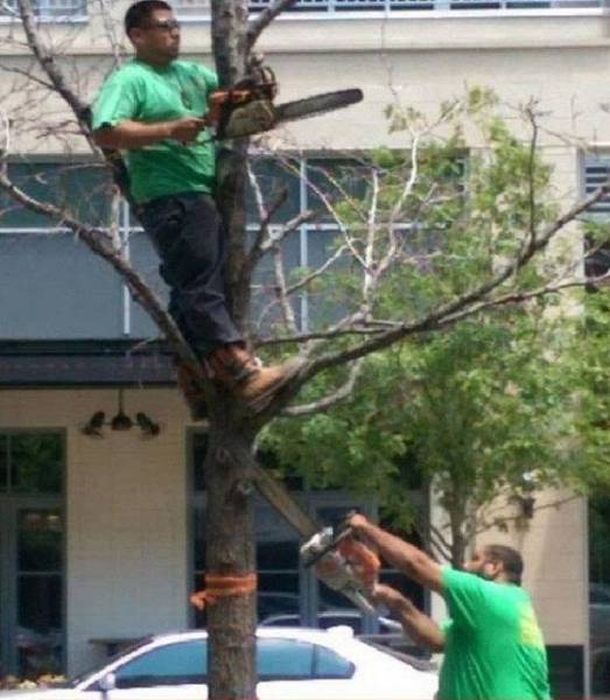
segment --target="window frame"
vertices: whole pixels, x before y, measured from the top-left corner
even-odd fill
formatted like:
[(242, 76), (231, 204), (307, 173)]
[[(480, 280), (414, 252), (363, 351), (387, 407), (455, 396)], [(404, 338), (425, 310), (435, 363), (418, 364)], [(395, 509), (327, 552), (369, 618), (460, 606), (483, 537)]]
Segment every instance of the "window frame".
[(0, 531), (3, 535), (0, 545), (0, 587), (3, 591), (2, 608), (5, 612), (0, 611), (0, 661), (8, 673), (18, 673), (19, 658), (15, 641), (18, 625), (19, 610), (18, 593), (18, 580), (20, 573), (17, 556), (18, 536), (18, 513), (23, 510), (58, 510), (62, 518), (61, 566), (59, 573), (62, 582), (61, 611), (61, 632), (60, 639), (61, 647), (60, 664), (65, 669), (67, 654), (67, 502), (66, 494), (67, 483), (67, 431), (64, 427), (26, 428), (1, 427), (0, 435), (31, 434), (56, 434), (60, 441), (62, 458), (61, 471), (62, 490), (54, 494), (35, 494), (0, 492)]
[[(299, 6), (286, 10), (277, 18), (280, 22), (295, 21), (366, 20), (380, 18), (411, 18), (435, 16), (484, 16), (503, 17), (526, 16), (577, 16), (604, 13), (604, 6), (602, 0), (576, 0), (576, 7), (573, 0), (369, 0), (358, 7), (357, 0), (346, 0), (352, 7), (344, 9), (338, 5), (337, 0), (315, 1), (308, 6)], [(210, 4), (190, 7), (182, 6), (178, 0), (174, 4), (174, 11), (182, 22), (193, 22), (211, 21)], [(265, 2), (254, 0), (249, 4), (258, 6), (248, 8), (254, 17), (269, 6), (269, 0)], [(312, 0), (300, 0), (305, 4)]]
[[(39, 0), (39, 8), (34, 7), (34, 15), (37, 21), (43, 23), (65, 24), (68, 23), (87, 23), (89, 19), (88, 9), (86, 0), (73, 0), (75, 6), (73, 12), (68, 11), (55, 13), (53, 10), (53, 0)], [(0, 11), (0, 25), (21, 21), (16, 7), (14, 10), (8, 10)], [(7, 0), (6, 4), (11, 4), (11, 0)]]

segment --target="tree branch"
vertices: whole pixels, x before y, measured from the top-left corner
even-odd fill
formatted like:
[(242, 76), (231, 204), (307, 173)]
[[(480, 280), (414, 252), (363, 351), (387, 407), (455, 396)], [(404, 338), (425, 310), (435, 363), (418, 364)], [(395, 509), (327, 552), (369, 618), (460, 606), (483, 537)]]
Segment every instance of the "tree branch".
[(321, 266), (291, 286), (287, 288), (286, 293), (290, 295), (309, 285), (313, 281), (319, 277), (343, 255), (347, 248), (345, 245), (337, 249), (334, 254), (327, 259)]
[(298, 406), (291, 406), (284, 409), (281, 413), (282, 416), (300, 417), (323, 411), (349, 398), (352, 394), (363, 365), (363, 358), (354, 363), (350, 368), (349, 376), (346, 382), (334, 392), (316, 401)]
[(581, 201), (547, 228), (545, 232), (537, 238), (534, 244), (521, 252), (514, 260), (487, 281), (453, 300), (441, 306), (421, 319), (410, 322), (403, 322), (398, 327), (354, 347), (345, 350), (328, 353), (311, 362), (303, 374), (303, 381), (328, 368), (356, 359), (385, 348), (407, 336), (438, 329), (455, 322), (459, 318), (465, 318), (477, 312), (479, 308), (473, 305), (482, 300), (528, 263), (535, 254), (545, 248), (557, 232), (596, 202), (608, 195), (610, 184), (605, 184), (589, 197)]
[(249, 51), (253, 48), (260, 35), (271, 22), (285, 10), (288, 9), (298, 1), (296, 0), (273, 0), (268, 7), (259, 13), (255, 18), (250, 20), (247, 32), (247, 42)]
[(30, 81), (39, 85), (49, 90), (53, 90), (54, 86), (49, 82), (47, 82), (41, 78), (39, 78), (28, 71), (19, 67), (9, 66), (0, 65), (0, 70), (5, 71), (3, 72), (11, 73), (25, 77)]
[[(518, 522), (523, 520), (524, 516), (520, 514), (509, 516), (488, 516), (492, 519), (482, 520), (478, 522), (474, 534), (480, 534), (492, 528), (507, 524), (511, 522)], [(574, 494), (544, 504), (533, 509), (534, 514), (552, 508), (556, 509), (582, 497), (578, 494)], [(498, 505), (498, 510), (502, 511), (503, 507)]]
[(532, 136), (530, 140), (529, 160), (528, 164), (529, 184), (528, 182), (529, 190), (528, 194), (529, 202), (529, 210), (530, 246), (535, 243), (537, 231), (536, 220), (536, 157), (538, 133), (538, 126), (534, 111), (533, 103), (530, 103), (526, 109), (526, 115), (530, 123), (532, 130)]
[(36, 29), (35, 19), (32, 5), (30, 0), (18, 0), (19, 12), (28, 44), (41, 68), (49, 78), (54, 90), (60, 95), (72, 110), (81, 128), (82, 132), (89, 142), (93, 150), (97, 150), (92, 140), (87, 118), (89, 110), (88, 105), (82, 101), (68, 85), (52, 54), (42, 43)]
[(295, 335), (298, 328), (294, 312), (286, 293), (286, 281), (284, 271), (283, 254), (280, 246), (274, 249), (273, 255), (276, 284), (276, 291), (277, 295), (283, 315), (285, 324)]
[(116, 25), (111, 15), (111, 0), (97, 0), (102, 15), (104, 30), (112, 49), (113, 61), (114, 68), (118, 68), (121, 63), (123, 55), (122, 47), (116, 32)]

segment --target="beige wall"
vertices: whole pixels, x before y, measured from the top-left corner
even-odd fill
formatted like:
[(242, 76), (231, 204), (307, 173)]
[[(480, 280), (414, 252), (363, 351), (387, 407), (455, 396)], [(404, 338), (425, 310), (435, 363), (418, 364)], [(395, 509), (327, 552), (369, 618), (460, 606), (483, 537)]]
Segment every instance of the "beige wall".
[(585, 644), (588, 639), (588, 604), (587, 505), (584, 499), (574, 497), (568, 492), (549, 491), (541, 494), (536, 494), (535, 517), (530, 521), (522, 521), (518, 527), (511, 527), (509, 533), (487, 532), (477, 539), (478, 546), (493, 542), (507, 544), (519, 550), (524, 558), (525, 566), (524, 586), (531, 594), (547, 643), (568, 645)]
[(162, 425), (162, 433), (154, 439), (143, 439), (138, 428), (125, 432), (113, 432), (106, 427), (103, 440), (81, 435), (80, 429), (94, 411), (103, 410), (112, 417), (117, 411), (117, 392), (108, 390), (0, 391), (0, 429), (31, 428), (61, 428), (66, 430), (67, 448), (66, 502), (67, 618), (69, 672), (82, 669), (100, 657), (88, 640), (92, 638), (134, 636), (187, 627), (189, 582), (187, 578), (187, 516), (186, 411), (177, 391), (168, 389), (125, 390), (125, 410), (130, 415), (143, 410)]
[[(519, 550), (524, 560), (525, 568), (523, 586), (531, 594), (546, 643), (553, 645), (588, 645), (588, 525), (586, 500), (566, 491), (549, 490), (535, 495), (535, 513), (531, 520), (521, 519), (515, 524), (509, 521), (508, 533), (494, 528), (480, 534), (472, 547), (493, 543), (505, 544)], [(432, 610), (434, 618), (442, 621), (448, 613), (440, 596), (432, 595)], [(447, 515), (433, 502), (431, 510), (431, 519), (438, 526), (444, 527)], [(517, 514), (515, 506), (509, 506), (503, 511), (509, 515)]]

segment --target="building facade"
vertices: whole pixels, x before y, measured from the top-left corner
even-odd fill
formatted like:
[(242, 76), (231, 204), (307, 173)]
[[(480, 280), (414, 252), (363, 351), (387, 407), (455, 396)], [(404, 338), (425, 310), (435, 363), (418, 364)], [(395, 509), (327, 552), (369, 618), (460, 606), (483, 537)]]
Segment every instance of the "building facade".
[[(155, 328), (130, 298), (120, 281), (60, 226), (49, 235), (48, 221), (2, 202), (0, 221), (0, 556), (0, 662), (4, 670), (28, 674), (53, 662), (73, 673), (100, 659), (122, 640), (197, 624), (187, 599), (203, 566), (202, 516), (206, 497), (194, 469), (205, 447), (205, 428), (191, 421), (174, 382), (170, 359), (154, 345), (140, 345), (156, 338)], [(610, 60), (610, 23), (601, 0), (300, 0), (265, 32), (259, 46), (277, 73), (282, 101), (347, 87), (361, 87), (366, 98), (358, 106), (283, 129), (276, 142), (297, 160), (302, 174), (319, 158), (335, 160), (358, 150), (400, 145), (400, 135), (389, 135), (383, 109), (395, 99), (428, 114), (469, 86), (492, 87), (507, 109), (535, 98), (544, 114), (543, 154), (554, 167), (553, 183), (559, 199), (575, 201), (610, 172), (610, 128), (603, 77)], [(503, 535), (525, 552), (527, 586), (532, 592), (553, 661), (555, 687), (562, 696), (589, 694), (591, 651), (589, 639), (587, 504), (574, 498), (560, 507), (541, 510), (527, 526)], [(27, 123), (7, 126), (27, 103), (30, 121), (63, 111), (52, 96), (42, 101), (15, 89), (31, 60), (19, 42), (20, 30), (8, 4), (0, 24), (0, 64), (4, 73), (3, 130), (12, 133), (11, 166), (33, 192), (42, 181), (56, 183), (57, 195), (77, 199), (85, 217), (114, 222), (132, 261), (161, 295), (165, 292), (156, 271), (156, 258), (125, 206), (107, 212), (104, 197), (83, 196), (108, 187), (102, 175), (88, 164), (84, 144), (75, 139), (37, 138)], [(107, 23), (99, 9), (107, 3), (41, 0), (36, 5), (44, 38), (65, 53), (63, 64), (89, 101), (113, 62), (108, 40), (125, 41), (119, 24), (127, 2), (109, 3), (114, 22)], [(299, 567), (295, 534), (262, 502), (257, 505), (258, 566), (261, 577), (260, 615), (291, 614), (313, 624), (319, 611), (342, 605)], [(176, 0), (173, 7), (183, 23), (183, 54), (210, 64), (209, 4), (200, 1)], [(298, 496), (321, 521), (354, 504), (375, 516), (375, 503), (340, 492), (312, 492), (297, 483)], [(292, 254), (296, 266), (306, 266), (323, 244), (323, 232), (304, 223)], [(297, 176), (289, 189), (289, 204), (297, 214), (309, 205)], [(123, 413), (134, 427), (115, 430), (108, 422)], [(306, 296), (298, 309), (304, 326), (310, 312)], [(135, 421), (143, 412), (159, 432)], [(252, 0), (252, 12), (269, 4), (266, 0)], [(605, 217), (609, 206), (602, 202), (595, 215)], [(66, 159), (75, 166), (66, 173)]]

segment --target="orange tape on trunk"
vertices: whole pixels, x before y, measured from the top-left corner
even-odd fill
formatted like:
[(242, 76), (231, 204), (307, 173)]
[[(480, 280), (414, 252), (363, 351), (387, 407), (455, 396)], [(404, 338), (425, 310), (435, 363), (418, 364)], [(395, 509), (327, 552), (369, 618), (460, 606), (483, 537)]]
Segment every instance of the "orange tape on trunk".
[(235, 575), (209, 574), (205, 574), (205, 589), (194, 593), (190, 596), (189, 600), (197, 609), (202, 610), (208, 605), (215, 604), (219, 598), (226, 597), (246, 595), (250, 594), (256, 591), (257, 585), (257, 576), (254, 572), (239, 576)]

